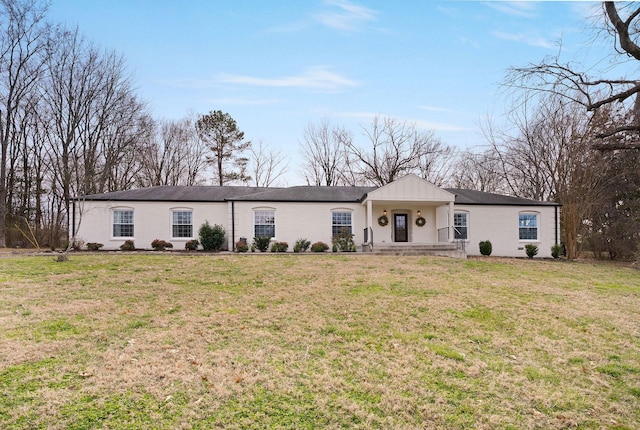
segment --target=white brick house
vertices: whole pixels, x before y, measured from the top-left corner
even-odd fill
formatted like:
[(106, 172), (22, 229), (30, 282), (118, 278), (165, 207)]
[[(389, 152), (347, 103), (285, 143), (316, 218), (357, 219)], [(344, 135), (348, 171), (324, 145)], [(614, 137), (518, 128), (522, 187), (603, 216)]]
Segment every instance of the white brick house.
[(125, 240), (133, 240), (137, 248), (150, 248), (154, 238), (172, 242), (174, 249), (183, 249), (186, 242), (197, 237), (199, 227), (205, 222), (222, 225), (226, 232), (227, 249), (232, 249), (239, 238), (247, 238), (249, 244), (254, 236), (267, 235), (278, 241), (288, 242), (290, 252), (296, 240), (301, 238), (331, 244), (332, 235), (341, 228), (351, 229), (359, 251), (394, 247), (400, 249), (418, 246), (465, 245), (467, 255), (478, 255), (480, 240), (491, 240), (495, 256), (525, 257), (524, 246), (531, 242), (539, 246), (539, 257), (550, 257), (550, 247), (559, 242), (559, 205), (550, 203), (470, 190), (440, 188), (413, 175), (408, 175), (382, 187), (332, 187), (298, 186), (282, 188), (195, 186), (163, 186), (76, 197), (73, 202), (72, 235), (87, 242), (104, 243), (104, 249), (118, 249)]

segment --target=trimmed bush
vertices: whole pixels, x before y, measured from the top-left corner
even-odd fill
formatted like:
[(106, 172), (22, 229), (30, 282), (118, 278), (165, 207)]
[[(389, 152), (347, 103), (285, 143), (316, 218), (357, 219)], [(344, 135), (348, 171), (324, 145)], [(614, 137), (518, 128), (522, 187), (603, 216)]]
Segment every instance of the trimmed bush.
[(271, 252), (287, 252), (288, 248), (288, 243), (286, 242), (274, 242), (271, 247)]
[(309, 249), (309, 248), (311, 244), (312, 243), (305, 238), (302, 238), (297, 240), (294, 246), (293, 251), (294, 253), (305, 252)]
[(236, 241), (236, 246), (235, 248), (237, 253), (244, 253), (248, 251), (249, 250), (249, 246), (247, 245), (246, 241), (238, 241), (237, 243)]
[(525, 247), (525, 251), (528, 258), (532, 258), (536, 255), (538, 254), (538, 250), (539, 250), (538, 246), (533, 244), (526, 244)]
[(200, 242), (205, 252), (206, 251), (220, 251), (224, 243), (225, 235), (225, 229), (221, 225), (217, 225), (212, 226), (206, 221), (201, 226), (199, 230), (199, 234)]
[(104, 246), (102, 243), (95, 243), (91, 242), (93, 243), (87, 243), (87, 249), (90, 251), (97, 251)]
[(337, 235), (332, 238), (332, 251), (335, 252), (339, 251), (344, 252), (355, 252), (356, 248), (355, 244), (353, 240), (354, 235), (346, 228), (342, 228)]
[(271, 238), (268, 236), (258, 236), (253, 238), (253, 246), (255, 246), (255, 248), (261, 252), (265, 252), (268, 250)]
[(199, 245), (199, 241), (195, 239), (191, 240), (189, 240), (189, 241), (185, 243), (185, 250), (188, 251), (195, 251), (197, 250)]
[(479, 248), (481, 255), (488, 256), (490, 256), (492, 252), (492, 243), (488, 240), (484, 241), (479, 242)]
[(562, 253), (562, 245), (558, 244), (556, 244), (551, 247), (551, 254), (554, 259), (558, 259)]
[[(76, 239), (72, 242), (71, 247), (72, 249), (76, 251), (80, 251), (84, 245), (86, 243), (81, 239)], [(68, 247), (66, 246), (63, 248), (65, 249)]]
[(173, 248), (173, 245), (169, 242), (163, 240), (155, 239), (151, 244), (153, 250), (158, 251), (163, 251), (167, 249), (168, 248)]
[(312, 252), (324, 252), (328, 250), (329, 248), (329, 246), (325, 243), (320, 241), (311, 245), (311, 248), (310, 248)]
[(135, 249), (135, 245), (133, 240), (127, 240), (120, 246), (120, 250), (125, 251), (134, 251)]

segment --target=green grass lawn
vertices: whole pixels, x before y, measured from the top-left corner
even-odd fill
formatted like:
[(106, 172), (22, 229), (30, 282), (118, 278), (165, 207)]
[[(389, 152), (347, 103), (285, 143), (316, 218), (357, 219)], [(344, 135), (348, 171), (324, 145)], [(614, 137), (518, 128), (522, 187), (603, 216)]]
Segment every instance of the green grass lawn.
[(387, 257), (364, 255), (149, 255), (104, 253), (72, 255), (70, 261), (58, 264), (50, 257), (0, 258), (0, 429), (173, 428), (405, 428), (535, 428), (640, 429), (640, 271), (616, 265), (516, 259), (455, 259), (420, 257)]

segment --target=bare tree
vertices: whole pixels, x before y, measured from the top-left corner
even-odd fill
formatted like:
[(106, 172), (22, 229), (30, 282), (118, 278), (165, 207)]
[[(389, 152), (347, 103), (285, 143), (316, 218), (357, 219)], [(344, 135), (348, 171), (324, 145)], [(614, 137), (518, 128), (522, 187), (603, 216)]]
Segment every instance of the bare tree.
[(455, 163), (451, 179), (452, 185), (457, 188), (462, 188), (486, 192), (499, 193), (505, 191), (502, 169), (499, 159), (495, 154), (493, 149), (489, 148), (479, 152), (475, 152), (468, 150), (460, 153)]
[(512, 195), (531, 199), (556, 201), (562, 205), (561, 218), (562, 232), (568, 258), (576, 258), (578, 254), (578, 239), (584, 227), (583, 221), (591, 217), (594, 206), (607, 191), (602, 182), (609, 180), (602, 175), (601, 157), (590, 147), (594, 137), (608, 121), (603, 115), (605, 110), (599, 111), (596, 117), (590, 117), (577, 105), (558, 95), (549, 94), (533, 103), (535, 99), (528, 98), (529, 104), (523, 105), (520, 112), (514, 111), (510, 117), (515, 129), (515, 134), (504, 134), (492, 141), (494, 152), (500, 162), (505, 181)]
[(178, 121), (169, 120), (151, 124), (152, 131), (140, 155), (142, 167), (138, 180), (138, 186), (179, 185), (197, 185), (200, 181), (200, 174), (204, 167), (205, 159), (205, 148), (203, 143), (198, 137), (193, 124), (190, 119), (186, 118)]
[(40, 77), (42, 69), (42, 59), (41, 54), (44, 48), (47, 34), (47, 28), (43, 22), (46, 8), (40, 6), (37, 0), (0, 0), (0, 154), (0, 247), (5, 247), (5, 233), (7, 210), (7, 159), (11, 146), (16, 142), (16, 133), (20, 132), (19, 128), (16, 123), (16, 115), (20, 105), (33, 89)]
[(75, 195), (84, 195), (126, 188), (133, 185), (130, 175), (122, 175), (122, 163), (131, 163), (131, 154), (147, 132), (145, 126), (145, 109), (134, 93), (122, 58), (114, 53), (101, 51), (82, 37), (77, 29), (69, 31), (60, 27), (53, 35), (48, 47), (45, 78), (42, 82), (42, 98), (50, 117), (50, 126), (47, 136), (51, 152), (53, 180), (64, 204), (64, 217), (68, 216), (71, 198)]
[(251, 168), (252, 178), (256, 187), (268, 187), (272, 185), (287, 172), (288, 166), (281, 151), (265, 147), (264, 142), (260, 140), (257, 147), (254, 146), (249, 149), (249, 157)]
[(309, 123), (304, 131), (303, 140), (301, 144), (301, 154), (304, 160), (301, 172), (308, 185), (325, 186), (347, 185), (349, 176), (349, 162), (346, 149), (352, 143), (352, 134), (343, 127), (331, 126), (328, 121), (322, 120), (317, 124)]
[(443, 186), (452, 182), (457, 156), (457, 151), (452, 147), (442, 144), (440, 144), (431, 151), (420, 157), (418, 168), (420, 177), (438, 186)]
[(376, 116), (373, 120), (370, 129), (364, 129), (364, 133), (370, 144), (363, 148), (352, 142), (347, 143), (348, 151), (356, 162), (356, 174), (368, 183), (380, 186), (387, 184), (408, 173), (414, 173), (426, 176), (433, 171), (433, 163), (438, 154), (447, 153), (441, 142), (435, 137), (433, 131), (422, 131), (415, 125), (399, 121), (393, 118)]
[[(592, 142), (593, 147), (602, 150), (629, 149), (640, 149), (640, 81), (632, 77), (621, 76), (617, 78), (606, 78), (607, 71), (595, 72), (593, 76), (580, 69), (576, 63), (562, 62), (558, 56), (548, 58), (539, 63), (520, 68), (513, 68), (507, 84), (512, 87), (530, 89), (561, 95), (582, 106), (589, 112), (594, 113), (605, 107), (609, 107), (609, 113), (618, 111), (617, 120), (611, 122), (595, 136), (599, 139)], [(613, 57), (610, 63), (621, 64), (631, 59), (640, 61), (640, 5), (634, 2), (603, 2), (604, 19), (603, 32), (613, 45)]]

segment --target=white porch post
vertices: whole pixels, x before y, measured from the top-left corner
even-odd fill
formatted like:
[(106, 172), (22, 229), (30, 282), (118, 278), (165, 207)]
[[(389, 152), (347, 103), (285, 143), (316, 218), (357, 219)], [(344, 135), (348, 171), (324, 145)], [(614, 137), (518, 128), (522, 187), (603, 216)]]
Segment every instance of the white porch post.
[(449, 230), (448, 239), (449, 237), (449, 242), (453, 242), (454, 240), (454, 202), (450, 200), (449, 205), (448, 217), (449, 219), (448, 224)]
[(366, 226), (368, 230), (368, 242), (371, 243), (372, 241), (372, 237), (371, 230), (373, 223), (372, 205), (372, 201), (371, 200), (367, 200), (366, 219)]

